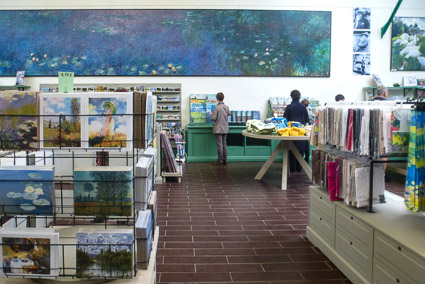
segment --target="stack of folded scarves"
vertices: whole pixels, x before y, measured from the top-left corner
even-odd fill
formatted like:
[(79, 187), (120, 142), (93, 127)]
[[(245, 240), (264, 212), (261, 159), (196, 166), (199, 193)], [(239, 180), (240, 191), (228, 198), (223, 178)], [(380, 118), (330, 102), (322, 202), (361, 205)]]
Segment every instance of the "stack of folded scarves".
[(259, 120), (248, 120), (246, 124), (248, 132), (260, 135), (276, 135), (277, 133), (276, 128), (274, 124), (266, 124)]

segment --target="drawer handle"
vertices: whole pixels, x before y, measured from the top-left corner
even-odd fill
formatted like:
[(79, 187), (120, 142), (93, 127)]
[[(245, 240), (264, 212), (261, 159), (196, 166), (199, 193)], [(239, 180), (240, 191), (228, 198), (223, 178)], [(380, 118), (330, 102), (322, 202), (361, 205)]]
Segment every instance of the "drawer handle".
[(320, 196), (320, 200), (322, 200), (322, 196)]
[(396, 282), (399, 283), (400, 283), (400, 281), (397, 277)]
[(354, 220), (354, 217), (352, 216), (349, 218), (352, 220)]
[(398, 247), (398, 251), (402, 251), (402, 249), (399, 245)]
[(322, 221), (322, 217), (320, 217), (319, 220)]
[(354, 245), (353, 244), (350, 240), (350, 245)]

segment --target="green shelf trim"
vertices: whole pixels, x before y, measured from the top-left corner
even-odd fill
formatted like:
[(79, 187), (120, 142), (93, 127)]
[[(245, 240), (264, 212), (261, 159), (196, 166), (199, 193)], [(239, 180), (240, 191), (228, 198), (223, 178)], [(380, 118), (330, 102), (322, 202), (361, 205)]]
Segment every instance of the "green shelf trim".
[(14, 85), (12, 86), (0, 86), (0, 90), (16, 90), (16, 89), (21, 91), (31, 88), (30, 86), (22, 85)]

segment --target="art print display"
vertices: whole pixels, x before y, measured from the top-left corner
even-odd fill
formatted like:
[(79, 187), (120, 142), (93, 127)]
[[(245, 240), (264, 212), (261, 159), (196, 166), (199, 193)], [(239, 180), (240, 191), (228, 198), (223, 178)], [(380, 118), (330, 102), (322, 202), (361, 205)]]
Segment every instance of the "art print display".
[(0, 235), (2, 246), (0, 246), (0, 257), (2, 264), (2, 269), (0, 274), (5, 274), (9, 276), (21, 276), (39, 278), (57, 276), (59, 275), (59, 252), (57, 244), (59, 244), (59, 234), (50, 229), (39, 229), (7, 228), (7, 230), (1, 230)]
[(370, 21), (371, 13), (370, 8), (360, 8), (358, 7), (353, 9), (353, 27), (355, 30), (360, 29), (370, 29)]
[(370, 51), (370, 31), (354, 31), (353, 36), (353, 52), (362, 52), (369, 53)]
[(370, 58), (370, 54), (353, 54), (353, 74), (356, 75), (370, 75), (370, 64), (371, 66)]
[(88, 100), (88, 139), (89, 147), (102, 148), (126, 148), (130, 149), (133, 146), (131, 142), (133, 129), (132, 126), (132, 94), (104, 93), (100, 95), (89, 95)]
[(391, 57), (391, 71), (425, 71), (425, 17), (395, 17), (392, 24)]
[(206, 95), (200, 94), (191, 94), (190, 97), (190, 122), (193, 123), (197, 124), (202, 123), (206, 123), (207, 116), (206, 115)]
[(77, 277), (82, 278), (88, 277), (93, 278), (133, 278), (133, 255), (134, 239), (133, 230), (123, 229), (116, 229), (114, 230), (92, 230), (82, 231), (77, 233), (77, 256), (76, 260), (77, 268)]
[(38, 147), (38, 125), (37, 94), (36, 92), (16, 91), (0, 91), (0, 149), (34, 149)]
[(0, 210), (2, 213), (13, 214), (38, 215), (52, 215), (54, 198), (53, 186), (54, 172), (52, 166), (0, 166), (0, 204)]
[(75, 215), (80, 215), (93, 216), (97, 215), (108, 216), (132, 216), (132, 194), (133, 190), (132, 177), (132, 167), (81, 167), (74, 170), (74, 195)]
[(17, 71), (16, 76), (16, 81), (15, 85), (23, 85), (24, 83), (24, 81), (25, 71)]
[(82, 123), (83, 117), (81, 117), (82, 111), (82, 95), (60, 94), (40, 94), (40, 102), (41, 126), (40, 135), (42, 139), (40, 143), (42, 148), (45, 148), (82, 147)]
[[(0, 38), (7, 39), (0, 42), (0, 76), (15, 76), (17, 70), (25, 66), (26, 76), (56, 76), (59, 71), (72, 71), (77, 76), (211, 76), (330, 77), (331, 36), (331, 11), (252, 10), (178, 9), (173, 10), (149, 9), (116, 10), (112, 9), (98, 10), (0, 10)], [(34, 36), (34, 30), (43, 31)], [(366, 28), (357, 23), (358, 28)]]

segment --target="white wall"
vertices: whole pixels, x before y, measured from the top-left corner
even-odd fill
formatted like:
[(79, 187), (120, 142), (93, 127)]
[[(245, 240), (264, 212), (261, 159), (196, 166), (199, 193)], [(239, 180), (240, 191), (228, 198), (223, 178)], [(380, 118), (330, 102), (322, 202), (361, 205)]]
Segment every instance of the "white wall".
[[(130, 9), (190, 9), (267, 9), (290, 10), (323, 10), (332, 11), (332, 27), (331, 74), (329, 78), (274, 78), (240, 77), (92, 77), (76, 77), (74, 82), (78, 84), (101, 83), (181, 83), (183, 96), (182, 107), (183, 125), (189, 122), (188, 106), (188, 98), (191, 93), (216, 93), (220, 91), (224, 93), (226, 97), (225, 102), (233, 109), (258, 109), (265, 113), (267, 100), (269, 96), (289, 96), (290, 90), (297, 89), (301, 91), (302, 96), (315, 97), (323, 103), (327, 101), (333, 101), (336, 94), (343, 93), (348, 101), (363, 100), (364, 95), (362, 90), (362, 86), (374, 86), (373, 79), (369, 76), (352, 76), (352, 31), (352, 7), (371, 7), (371, 71), (380, 75), (382, 82), (390, 86), (394, 83), (402, 83), (403, 75), (415, 75), (419, 78), (425, 78), (425, 72), (390, 72), (390, 46), (391, 25), (384, 38), (380, 39), (380, 29), (388, 20), (398, 0), (308, 0), (304, 1), (288, 0), (217, 0), (213, 1), (201, 0), (111, 0), (107, 1), (97, 0), (88, 1), (78, 0), (69, 1), (59, 0), (54, 1), (44, 0), (0, 0), (0, 9)], [(408, 16), (425, 17), (425, 0), (411, 0), (403, 2), (396, 16)], [(57, 77), (25, 77), (25, 85), (32, 85), (32, 90), (38, 90), (39, 84), (52, 83), (57, 83)], [(0, 77), (0, 85), (10, 85), (15, 83), (15, 77)]]

